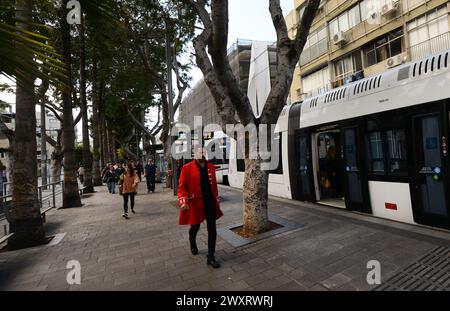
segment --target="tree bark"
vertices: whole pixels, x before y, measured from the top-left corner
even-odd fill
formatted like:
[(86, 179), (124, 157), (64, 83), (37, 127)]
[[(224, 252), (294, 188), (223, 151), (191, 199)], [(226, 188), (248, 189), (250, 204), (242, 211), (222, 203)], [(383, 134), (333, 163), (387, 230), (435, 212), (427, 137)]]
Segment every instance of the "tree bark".
[(116, 150), (115, 138), (114, 135), (110, 129), (108, 129), (109, 143), (109, 148), (111, 156), (111, 163), (115, 163), (117, 159)]
[(82, 154), (83, 158), (84, 175), (84, 179), (83, 184), (84, 188), (83, 193), (91, 193), (95, 192), (93, 184), (92, 173), (92, 160), (90, 150), (89, 128), (88, 123), (87, 103), (86, 92), (86, 66), (85, 33), (84, 18), (82, 13), (81, 17), (80, 32), (80, 104), (82, 119), (82, 138), (83, 150)]
[[(13, 186), (12, 201), (7, 213), (7, 217), (10, 225), (10, 232), (15, 234), (8, 241), (9, 248), (15, 249), (42, 244), (45, 242), (45, 232), (40, 212), (40, 204), (38, 200), (37, 181), (37, 161), (36, 152), (37, 148), (36, 139), (36, 122), (34, 84), (34, 79), (33, 75), (22, 72), (21, 78), (17, 77), (16, 96), (16, 108), (15, 129), (14, 150), (13, 154), (14, 162), (21, 165), (14, 165), (13, 178)], [(31, 19), (33, 0), (16, 0), (16, 9), (15, 16), (17, 21), (16, 26), (20, 29), (27, 31), (31, 30)], [(33, 55), (19, 44), (17, 44), (18, 53), (24, 59), (32, 61)]]
[[(63, 208), (78, 207), (82, 205), (79, 193), (77, 177), (76, 171), (77, 167), (75, 160), (75, 150), (74, 146), (75, 140), (75, 133), (73, 125), (73, 115), (72, 111), (73, 107), (71, 95), (71, 65), (70, 28), (66, 20), (65, 10), (63, 10), (61, 23), (62, 47), (63, 45), (62, 53), (63, 59), (67, 69), (67, 73), (70, 81), (69, 86), (65, 86), (62, 92), (63, 112), (63, 125), (64, 167), (64, 180), (63, 203)], [(63, 8), (66, 7), (68, 0), (63, 0)]]
[(245, 173), (243, 189), (243, 200), (244, 204), (243, 215), (243, 220), (244, 230), (248, 232), (261, 232), (265, 230), (268, 222), (268, 211), (267, 207), (268, 193), (268, 172), (261, 169), (261, 164), (262, 162), (260, 158), (254, 159), (245, 158)]
[(92, 118), (93, 144), (93, 164), (92, 168), (93, 186), (101, 186), (102, 184), (101, 176), (100, 159), (100, 147), (98, 111), (98, 82), (98, 62), (95, 56), (94, 56), (92, 72), (92, 88), (91, 92), (93, 113)]
[(98, 133), (99, 137), (100, 157), (100, 167), (102, 171), (104, 167), (105, 167), (107, 163), (105, 145), (105, 141), (106, 137), (104, 130), (105, 125), (104, 124), (105, 122), (103, 102), (105, 82), (101, 81), (99, 90), (98, 111)]

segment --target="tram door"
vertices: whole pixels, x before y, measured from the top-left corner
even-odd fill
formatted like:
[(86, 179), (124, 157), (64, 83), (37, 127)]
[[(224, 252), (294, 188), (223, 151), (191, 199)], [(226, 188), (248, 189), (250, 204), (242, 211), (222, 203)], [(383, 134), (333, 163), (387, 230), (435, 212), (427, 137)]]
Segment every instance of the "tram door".
[(296, 171), (295, 171), (297, 187), (296, 191), (293, 191), (293, 198), (298, 200), (307, 201), (314, 201), (314, 197), (313, 195), (314, 189), (312, 183), (312, 172), (311, 157), (310, 144), (311, 144), (309, 132), (300, 132), (296, 134), (295, 141)]
[(415, 203), (416, 207), (415, 214), (416, 221), (429, 225), (439, 225), (449, 227), (450, 223), (449, 211), (446, 196), (446, 176), (444, 168), (444, 152), (442, 146), (442, 127), (440, 115), (438, 113), (420, 116), (414, 118), (414, 137), (416, 141), (414, 143), (414, 153), (415, 159), (414, 163), (415, 175), (414, 185), (416, 198)]
[(342, 153), (344, 162), (345, 174), (345, 196), (346, 206), (348, 209), (362, 212), (371, 213), (370, 201), (368, 195), (368, 182), (363, 173), (362, 164), (362, 155), (359, 147), (360, 137), (357, 126), (345, 128), (343, 130), (343, 151)]

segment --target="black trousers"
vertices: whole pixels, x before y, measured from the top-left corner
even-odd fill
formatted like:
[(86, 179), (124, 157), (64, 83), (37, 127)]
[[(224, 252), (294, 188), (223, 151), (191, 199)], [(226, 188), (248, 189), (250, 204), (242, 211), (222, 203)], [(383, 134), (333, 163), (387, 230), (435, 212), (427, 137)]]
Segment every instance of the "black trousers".
[[(208, 257), (214, 258), (217, 237), (216, 226), (216, 222), (215, 207), (213, 202), (209, 204), (205, 204), (205, 210), (207, 227), (208, 237)], [(191, 244), (195, 243), (197, 234), (200, 228), (200, 224), (195, 225), (191, 225), (189, 232), (189, 239)]]
[(155, 188), (155, 178), (147, 178), (147, 187), (148, 191), (150, 191), (154, 192)]
[(127, 214), (128, 212), (128, 199), (130, 196), (131, 207), (132, 211), (134, 209), (135, 201), (135, 193), (124, 193), (123, 196), (124, 203), (123, 205), (124, 213)]

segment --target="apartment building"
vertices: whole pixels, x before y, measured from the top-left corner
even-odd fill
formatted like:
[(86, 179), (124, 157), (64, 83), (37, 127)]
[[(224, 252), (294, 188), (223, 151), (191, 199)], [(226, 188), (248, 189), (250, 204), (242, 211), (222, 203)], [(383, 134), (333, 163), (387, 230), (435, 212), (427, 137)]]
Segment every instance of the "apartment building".
[[(449, 17), (450, 7), (450, 1), (446, 0), (322, 0), (315, 19), (311, 27), (308, 39), (296, 68), (290, 94), (290, 98), (292, 102), (298, 101), (310, 96), (316, 95), (336, 87), (367, 77), (374, 75), (406, 62), (420, 58), (450, 48), (450, 21)], [(306, 0), (294, 0), (295, 8), (285, 17), (291, 38), (295, 35), (298, 22), (304, 11)]]

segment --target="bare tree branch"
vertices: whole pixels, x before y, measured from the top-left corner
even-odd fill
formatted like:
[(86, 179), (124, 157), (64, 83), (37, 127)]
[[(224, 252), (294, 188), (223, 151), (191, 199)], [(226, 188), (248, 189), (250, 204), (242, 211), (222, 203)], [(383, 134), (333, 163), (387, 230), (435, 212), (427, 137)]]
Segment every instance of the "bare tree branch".
[(73, 126), (75, 127), (81, 119), (82, 117), (82, 113), (80, 112), (76, 117), (73, 122)]
[(55, 117), (61, 122), (63, 121), (63, 120), (59, 113), (51, 106), (47, 103), (45, 106), (46, 109), (50, 110)]
[(0, 117), (0, 132), (4, 134), (7, 138), (10, 144), (13, 142), (14, 138), (14, 130), (9, 129), (8, 127)]
[(150, 131), (152, 134), (153, 135), (157, 135), (153, 132), (159, 127), (160, 127), (161, 111), (161, 105), (162, 104), (158, 103), (157, 121), (156, 123)]
[(206, 1), (183, 0), (188, 4), (194, 7), (204, 26), (204, 28), (200, 35), (195, 38), (193, 42), (196, 53), (196, 62), (203, 74), (204, 80), (211, 92), (216, 103), (217, 109), (222, 121), (222, 126), (225, 130), (225, 124), (235, 124), (236, 122), (234, 117), (235, 113), (235, 108), (230, 100), (226, 90), (219, 80), (216, 72), (210, 60), (207, 52), (206, 52), (208, 43), (212, 37), (212, 23), (208, 12), (205, 7)]
[(48, 102), (47, 100), (46, 105), (51, 106), (54, 110), (60, 112), (58, 113), (62, 113), (62, 111), (63, 111), (61, 107), (59, 107), (51, 102), (49, 100)]
[(127, 108), (127, 112), (134, 124), (140, 128), (144, 133), (147, 136), (153, 136), (153, 134), (146, 128), (144, 124), (143, 124), (138, 120), (137, 119), (131, 111)]

